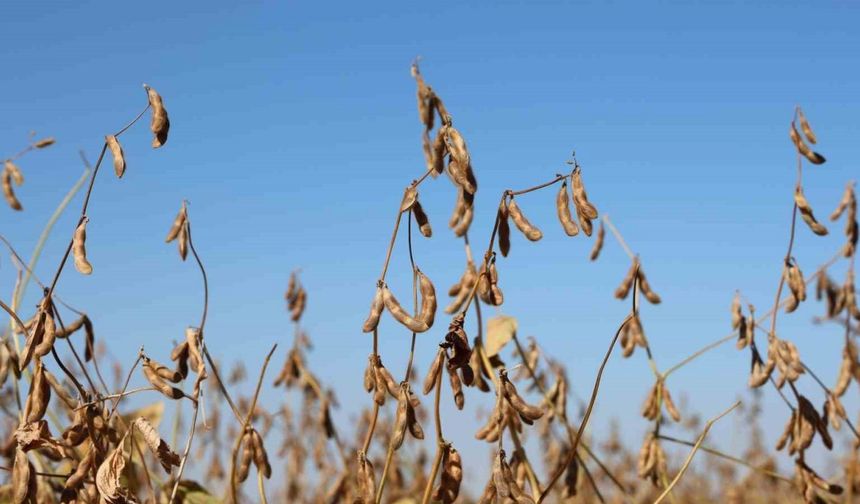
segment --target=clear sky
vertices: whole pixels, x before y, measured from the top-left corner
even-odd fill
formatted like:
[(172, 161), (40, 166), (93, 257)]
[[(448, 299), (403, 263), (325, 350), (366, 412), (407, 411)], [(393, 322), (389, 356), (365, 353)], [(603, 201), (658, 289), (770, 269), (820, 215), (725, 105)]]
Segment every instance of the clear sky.
[[(128, 122), (146, 103), (141, 83), (148, 82), (163, 95), (173, 125), (166, 147), (153, 152), (145, 122), (122, 137), (129, 168), (121, 181), (107, 169), (97, 180), (90, 211), (88, 246), (95, 273), (86, 279), (68, 268), (57, 292), (92, 313), (98, 333), (113, 354), (130, 363), (139, 345), (164, 359), (186, 325), (197, 323), (201, 302), (199, 273), (162, 240), (183, 198), (189, 199), (195, 240), (209, 271), (212, 291), (207, 337), (210, 350), (223, 361), (244, 360), (253, 374), (273, 341), (287, 348), (292, 334), (282, 297), (289, 271), (300, 266), (310, 299), (304, 322), (316, 345), (309, 363), (342, 399), (342, 424), (370, 401), (359, 386), (371, 339), (359, 332), (380, 270), (402, 188), (424, 170), (410, 61), (420, 54), (424, 76), (443, 99), (468, 142), (479, 184), (472, 242), (485, 246), (500, 192), (552, 179), (575, 148), (592, 202), (611, 217), (637, 253), (664, 304), (643, 307), (643, 323), (661, 369), (729, 331), (729, 302), (738, 288), (763, 312), (772, 302), (788, 237), (795, 155), (786, 133), (794, 105), (803, 104), (829, 162), (805, 171), (805, 193), (821, 217), (833, 210), (848, 179), (857, 178), (860, 155), (860, 6), (853, 2), (472, 2), (180, 2), (107, 2), (6, 3), (0, 10), (0, 60), (2, 64), (0, 151), (9, 155), (25, 145), (30, 130), (57, 136), (58, 145), (20, 160), (27, 182), (18, 190), (25, 212), (0, 208), (3, 233), (28, 257), (46, 219), (82, 170), (78, 149), (95, 159), (104, 136)], [(590, 239), (565, 237), (555, 217), (553, 190), (522, 197), (520, 204), (546, 236), (534, 245), (515, 235), (512, 254), (499, 265), (505, 313), (519, 317), (522, 335), (536, 335), (544, 348), (567, 365), (577, 394), (586, 396), (605, 347), (629, 306), (611, 297), (629, 262), (611, 238), (597, 264), (587, 262)], [(674, 396), (689, 399), (684, 411), (711, 416), (745, 393), (749, 357), (728, 344), (675, 375), (669, 384)], [(436, 231), (432, 240), (416, 239), (416, 260), (442, 293), (463, 271), (462, 245), (445, 226), (455, 199), (451, 184), (443, 178), (423, 184), (420, 195)], [(623, 417), (628, 440), (638, 443), (647, 423), (637, 413), (651, 378), (642, 354), (625, 361), (616, 355), (608, 366), (593, 423), (598, 432), (614, 417)], [(830, 384), (835, 378), (841, 349), (838, 327), (813, 328), (809, 320), (824, 309), (811, 304), (780, 320), (780, 334), (796, 342), (804, 359)], [(841, 222), (823, 239), (800, 227), (795, 254), (807, 274), (832, 255), (842, 241)], [(402, 370), (408, 350), (408, 334), (388, 318), (381, 327), (381, 354), (387, 366)], [(50, 240), (37, 274), (50, 277), (74, 226), (80, 195)], [(404, 240), (395, 248), (389, 284), (406, 298), (410, 276)], [(416, 363), (423, 373), (448, 322), (442, 315), (432, 331), (420, 337)], [(771, 389), (766, 391), (767, 424), (780, 427), (788, 414)], [(470, 427), (451, 426), (455, 445), (476, 448)], [(0, 274), (11, 291), (14, 270), (4, 258)], [(806, 378), (801, 386), (820, 404), (821, 394)], [(474, 419), (447, 407), (444, 417)], [(728, 426), (722, 446), (736, 449)], [(282, 393), (268, 391), (263, 399), (273, 405)], [(284, 358), (284, 347), (276, 355), (272, 377)]]

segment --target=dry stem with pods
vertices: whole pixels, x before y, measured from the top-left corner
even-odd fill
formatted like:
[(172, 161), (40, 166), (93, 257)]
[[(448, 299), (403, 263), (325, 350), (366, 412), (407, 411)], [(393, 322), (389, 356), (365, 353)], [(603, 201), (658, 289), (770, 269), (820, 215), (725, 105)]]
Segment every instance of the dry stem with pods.
[[(240, 362), (227, 374), (210, 353), (205, 336), (209, 299), (207, 272), (192, 238), (190, 205), (183, 200), (165, 241), (176, 242), (181, 261), (190, 253), (202, 277), (202, 309), (198, 324), (189, 326), (166, 360), (163, 347), (142, 348), (125, 373), (117, 363), (113, 388), (101, 372), (107, 361), (90, 315), (59, 296), (58, 285), (70, 257), (78, 273), (88, 275), (100, 267), (87, 258), (87, 224), (100, 216), (87, 214), (94, 185), (107, 152), (112, 156), (115, 175), (122, 178), (128, 166), (121, 139), (149, 111), (153, 149), (167, 143), (171, 123), (161, 96), (147, 85), (145, 108), (123, 128), (106, 136), (98, 159), (58, 207), (29, 262), (2, 236), (19, 276), (10, 303), (0, 302), (11, 321), (0, 348), (0, 406), (6, 416), (3, 452), (8, 480), (0, 492), (10, 502), (300, 502), (502, 502), (537, 503), (570, 500), (586, 502), (764, 502), (774, 499), (819, 502), (853, 497), (860, 487), (859, 436), (841, 400), (852, 381), (860, 381), (860, 363), (854, 338), (860, 318), (854, 281), (854, 260), (858, 239), (857, 206), (853, 181), (847, 185), (830, 221), (845, 219), (845, 244), (810, 276), (804, 276), (794, 247), (804, 224), (815, 237), (829, 234), (803, 191), (803, 164), (822, 165), (826, 159), (811, 148), (819, 142), (801, 108), (796, 109), (789, 135), (798, 157), (788, 246), (772, 307), (761, 315), (738, 292), (731, 306), (732, 331), (662, 371), (646, 336), (642, 299), (653, 306), (663, 301), (646, 277), (643, 259), (633, 252), (613, 222), (590, 200), (585, 187), (587, 172), (573, 156), (565, 170), (531, 187), (501, 192), (484, 254), (474, 256), (469, 239), (479, 185), (468, 144), (440, 97), (413, 63), (426, 167), (404, 190), (397, 204), (395, 222), (362, 331), (369, 334), (371, 348), (363, 378), (368, 404), (354, 433), (338, 429), (333, 417), (338, 398), (310, 368), (307, 356), (314, 346), (301, 324), (309, 296), (297, 270), (291, 273), (285, 299), (294, 330), (291, 345), (272, 386), (302, 393), (273, 409), (258, 402), (277, 344), (266, 354), (251, 395), (238, 393), (247, 374)], [(539, 242), (550, 228), (527, 217), (550, 190), (562, 233), (576, 240), (594, 236), (588, 259), (599, 260), (609, 231), (631, 262), (614, 296), (632, 302), (630, 311), (617, 327), (579, 414), (571, 415), (567, 402), (574, 393), (564, 365), (545, 353), (534, 337), (524, 345), (515, 318), (501, 314), (484, 321), (482, 309), (504, 305), (504, 264), (516, 261), (510, 224), (529, 242)], [(729, 341), (750, 354), (753, 397), (773, 388), (786, 403), (788, 422), (776, 448), (794, 457), (794, 477), (781, 474), (771, 451), (757, 443), (758, 400), (745, 407), (736, 402), (701, 427), (672, 395), (670, 376)], [(616, 432), (590, 426), (605, 367), (617, 345), (625, 358), (642, 349), (653, 380), (640, 412), (650, 426), (639, 453), (620, 444)], [(445, 173), (457, 198), (448, 227), (464, 242), (465, 264), (440, 315), (436, 285), (418, 265), (412, 223), (423, 238), (434, 237), (430, 214), (419, 199), (419, 188)], [(794, 312), (814, 282), (816, 298), (827, 308), (819, 321), (844, 326), (844, 345), (837, 382), (830, 387), (802, 360), (795, 344), (777, 332), (779, 311)], [(446, 437), (440, 402), (448, 391), (458, 411), (466, 408), (467, 397), (488, 393), (493, 403), (474, 436), (490, 444), (490, 474), (470, 474), (479, 455), (456, 447)], [(43, 284), (34, 271), (44, 242), (56, 219), (88, 180), (83, 205), (61, 260), (49, 281)], [(747, 453), (734, 456), (704, 443), (713, 423), (740, 407), (747, 415), (751, 442)], [(805, 454), (816, 438), (829, 450), (836, 444), (830, 432), (844, 425), (853, 436), (841, 475), (827, 479), (811, 466)], [(386, 312), (410, 333), (407, 365), (402, 375), (386, 368), (379, 346), (379, 321)], [(404, 222), (412, 279), (412, 308), (385, 281)], [(36, 141), (4, 162), (3, 190), (11, 209), (22, 210), (15, 188), (24, 183), (19, 158), (54, 142), (49, 138)], [(43, 290), (35, 313), (20, 316), (23, 293), (31, 279)], [(821, 411), (795, 385), (806, 375), (821, 391)], [(166, 397), (178, 407), (171, 436), (159, 421)], [(152, 395), (155, 406), (124, 413), (124, 397)], [(434, 354), (418, 355), (416, 340), (442, 334)], [(839, 262), (846, 262), (845, 280), (838, 284), (828, 273)], [(674, 460), (665, 443), (690, 447), (684, 459)], [(665, 433), (671, 427), (698, 433), (693, 441)], [(420, 386), (415, 376), (416, 362), (430, 362)], [(704, 471), (691, 464), (699, 451), (706, 455)], [(181, 433), (181, 411), (190, 412), (186, 433)], [(756, 342), (756, 330), (765, 332), (767, 351)], [(185, 476), (190, 473), (206, 479), (206, 487)], [(254, 489), (243, 488), (250, 475), (256, 475)], [(283, 470), (282, 484), (273, 484), (272, 475)], [(512, 362), (505, 362), (501, 350), (512, 350)], [(432, 397), (432, 406), (422, 404), (421, 395)], [(463, 483), (484, 481), (483, 490)], [(528, 443), (542, 447), (538, 457)]]

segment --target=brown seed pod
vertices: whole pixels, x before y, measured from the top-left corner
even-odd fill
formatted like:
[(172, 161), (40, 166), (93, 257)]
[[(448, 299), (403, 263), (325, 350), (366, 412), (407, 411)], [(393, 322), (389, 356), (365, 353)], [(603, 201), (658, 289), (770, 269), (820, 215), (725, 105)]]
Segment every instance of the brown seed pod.
[(384, 307), (383, 296), (383, 288), (378, 286), (377, 288), (371, 304), (370, 312), (362, 327), (362, 331), (365, 333), (371, 332), (377, 328)]
[(503, 257), (507, 257), (509, 253), (511, 244), (510, 239), (510, 228), (508, 220), (509, 214), (506, 199), (503, 199), (499, 207), (497, 216), (498, 226), (498, 242), (500, 251)]
[[(159, 374), (158, 370), (164, 367), (145, 357), (144, 358), (144, 363), (142, 367), (146, 378), (150, 383), (154, 387), (163, 394), (168, 397), (175, 400), (183, 397), (186, 395), (179, 389), (168, 385)], [(163, 368), (168, 372), (167, 368)]]
[[(413, 332), (419, 333), (426, 332), (430, 327), (422, 321), (412, 318), (402, 307), (387, 286), (383, 286), (383, 298), (385, 306), (395, 319)], [(422, 308), (425, 301), (426, 300), (422, 300)]]
[(108, 135), (104, 138), (113, 158), (113, 163), (116, 175), (118, 178), (122, 178), (126, 168), (126, 162), (124, 156), (123, 150), (115, 135)]
[(396, 412), (391, 443), (394, 450), (398, 450), (402, 446), (405, 436), (407, 428), (409, 403), (405, 387), (400, 389), (401, 391), (398, 397), (398, 404)]
[(578, 219), (583, 230), (587, 236), (591, 236), (592, 230), (592, 220), (597, 219), (598, 215), (597, 209), (593, 204), (589, 202), (582, 180), (580, 167), (576, 166), (571, 174), (571, 182), (573, 193), (573, 199)]
[(614, 296), (618, 299), (626, 299), (631, 289), (636, 278), (639, 265), (638, 259), (634, 259), (626, 275), (619, 286), (615, 291)]
[(241, 445), (242, 443), (242, 451), (239, 466), (236, 473), (238, 482), (244, 482), (247, 478), (250, 471), (250, 467), (254, 457), (254, 449), (250, 431), (250, 429), (243, 434)]
[(445, 309), (446, 314), (452, 314), (460, 310), (460, 309), (471, 294), (472, 290), (477, 282), (478, 276), (474, 265), (470, 260), (467, 264), (466, 270), (461, 278), (458, 291), (454, 294), (455, 298)]
[(472, 203), (466, 203), (463, 209), (461, 218), (459, 222), (453, 229), (455, 236), (460, 237), (464, 236), (470, 227), (474, 217), (474, 209)]
[(411, 209), (414, 204), (417, 200), (418, 194), (417, 189), (414, 185), (410, 185), (405, 189), (403, 198), (402, 199), (400, 207), (400, 213), (405, 212)]
[(158, 148), (164, 145), (167, 141), (170, 124), (167, 112), (163, 104), (162, 97), (152, 88), (144, 83), (144, 87), (147, 92), (149, 103), (152, 110), (152, 114), (150, 128), (154, 136), (152, 144), (152, 148)]
[(650, 303), (655, 304), (659, 304), (661, 300), (660, 296), (655, 293), (652, 289), (645, 275), (643, 270), (640, 265), (638, 272), (639, 287), (643, 295)]
[(566, 179), (562, 184), (557, 194), (556, 203), (557, 214), (560, 221), (565, 232), (568, 236), (574, 236), (579, 233), (579, 229), (571, 214), (569, 205), (570, 203), (570, 197), (568, 193)]
[(33, 147), (40, 149), (45, 148), (55, 143), (55, 139), (52, 137), (45, 137), (33, 143)]
[(465, 399), (463, 391), (462, 383), (455, 367), (451, 366), (450, 361), (446, 368), (449, 374), (450, 384), (455, 403), (458, 410), (462, 410), (464, 406), (464, 401)]
[(462, 461), (458, 451), (449, 445), (445, 445), (442, 461), (442, 472), (439, 484), (434, 491), (433, 496), (433, 500), (440, 501), (444, 504), (450, 504), (456, 501), (459, 492), (462, 479)]
[(271, 478), (272, 469), (268, 459), (268, 457), (262, 438), (255, 429), (251, 429), (251, 442), (253, 449), (253, 462), (258, 471), (267, 479)]
[(518, 393), (513, 383), (508, 379), (506, 374), (503, 371), (502, 376), (503, 387), (505, 397), (517, 412), (525, 419), (532, 421), (539, 419), (543, 416), (544, 412), (542, 408), (540, 407), (527, 404)]
[(18, 211), (22, 210), (22, 205), (14, 193), (12, 182), (19, 186), (23, 184), (23, 177), (17, 166), (9, 160), (6, 160), (2, 174), (2, 185), (5, 197), (11, 208)]
[(25, 451), (19, 447), (16, 447), (11, 479), (12, 490), (11, 495), (13, 504), (35, 503), (37, 491), (36, 476), (36, 471), (29, 459)]
[(43, 418), (45, 414), (51, 398), (51, 388), (41, 361), (37, 359), (35, 370), (30, 384), (30, 388), (25, 406), (24, 417), (28, 423), (32, 423), (37, 422)]
[(169, 243), (178, 238), (181, 231), (184, 227), (187, 219), (187, 212), (186, 203), (183, 201), (180, 209), (176, 216), (174, 221), (169, 231), (165, 240), (166, 243)]
[(790, 129), (790, 137), (799, 153), (812, 163), (817, 165), (822, 164), (827, 160), (822, 155), (812, 150), (803, 140), (797, 130), (794, 122), (792, 121)]
[(599, 224), (597, 235), (592, 249), (590, 255), (590, 260), (594, 261), (598, 258), (603, 246), (605, 238), (605, 228), (602, 220)]
[(422, 390), (423, 394), (426, 395), (433, 389), (442, 371), (442, 366), (444, 362), (445, 353), (443, 349), (440, 348), (435, 357), (428, 370), (428, 372), (424, 380)]
[(434, 286), (428, 277), (422, 272), (416, 268), (422, 300), (421, 309), (419, 313), (418, 319), (422, 322), (429, 328), (433, 326), (435, 319), (435, 315), (437, 308), (437, 300)]
[(662, 390), (663, 394), (663, 399), (666, 410), (675, 422), (681, 422), (681, 417), (680, 413), (672, 400), (669, 390), (664, 385)]
[(73, 245), (74, 263), (76, 268), (81, 274), (88, 275), (92, 273), (93, 269), (88, 259), (87, 261), (85, 244), (86, 240), (86, 225), (88, 221), (87, 217), (82, 218), (75, 231), (73, 239)]
[(416, 200), (412, 207), (412, 211), (421, 234), (425, 237), (430, 238), (432, 235), (432, 229), (427, 215), (424, 211), (423, 208), (418, 200)]
[(798, 307), (799, 303), (806, 300), (806, 287), (803, 275), (796, 262), (792, 261), (785, 268), (785, 274), (786, 282), (791, 292), (792, 296), (785, 308), (786, 313), (791, 313)]
[(500, 449), (498, 454), (494, 459), (492, 474), (492, 479), (498, 496), (504, 499), (509, 498), (511, 495), (510, 483), (505, 473), (505, 468), (507, 467), (507, 463), (505, 459), (505, 451)]
[(817, 138), (812, 129), (802, 110), (799, 106), (797, 109), (797, 114), (800, 125), (804, 135), (810, 143), (815, 144), (817, 143)]
[(359, 495), (361, 499), (361, 504), (370, 504), (375, 502), (376, 491), (374, 469), (370, 459), (367, 458), (364, 452), (359, 452), (359, 458), (357, 479), (359, 491)]
[(516, 226), (529, 241), (538, 241), (543, 237), (542, 232), (528, 221), (515, 201), (512, 197), (508, 203), (508, 213)]
[(795, 190), (794, 197), (795, 202), (803, 220), (816, 235), (823, 236), (828, 234), (827, 228), (816, 220), (814, 216), (813, 211), (809, 203), (803, 193), (801, 186), (798, 185)]

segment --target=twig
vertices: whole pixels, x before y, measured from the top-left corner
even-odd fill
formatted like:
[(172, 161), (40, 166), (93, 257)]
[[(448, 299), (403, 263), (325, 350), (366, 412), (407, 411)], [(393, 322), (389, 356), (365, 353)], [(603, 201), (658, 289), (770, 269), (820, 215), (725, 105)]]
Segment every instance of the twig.
[(654, 504), (659, 504), (672, 490), (689, 467), (695, 454), (703, 442), (713, 424), (718, 421), (740, 405), (741, 401), (737, 401), (727, 409), (715, 417), (707, 421), (703, 430), (678, 473), (669, 485), (654, 502)]

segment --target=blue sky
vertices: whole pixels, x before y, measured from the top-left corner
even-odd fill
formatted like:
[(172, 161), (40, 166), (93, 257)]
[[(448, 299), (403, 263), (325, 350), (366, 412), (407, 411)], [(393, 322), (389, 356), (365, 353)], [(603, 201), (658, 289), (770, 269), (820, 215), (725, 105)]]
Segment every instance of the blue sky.
[[(4, 68), (0, 146), (7, 156), (25, 145), (29, 130), (56, 136), (58, 145), (20, 160), (27, 180), (18, 192), (26, 211), (2, 210), (3, 234), (28, 256), (45, 221), (80, 173), (79, 148), (95, 159), (103, 136), (121, 127), (145, 105), (144, 81), (162, 93), (173, 125), (167, 147), (153, 152), (145, 122), (122, 137), (129, 168), (120, 182), (107, 170), (98, 178), (90, 210), (88, 245), (95, 273), (86, 279), (69, 268), (57, 288), (61, 296), (93, 313), (98, 333), (114, 355), (130, 362), (141, 343), (164, 359), (185, 326), (198, 320), (201, 300), (199, 273), (162, 240), (183, 197), (189, 200), (195, 240), (209, 271), (212, 290), (207, 342), (221, 360), (243, 359), (254, 370), (273, 341), (288, 347), (292, 331), (281, 298), (289, 272), (299, 266), (310, 297), (304, 322), (316, 345), (309, 363), (342, 397), (344, 422), (370, 401), (359, 388), (371, 340), (359, 331), (382, 263), (401, 189), (424, 170), (410, 62), (420, 54), (425, 78), (441, 96), (469, 144), (480, 185), (471, 236), (474, 244), (486, 244), (499, 193), (551, 179), (575, 148), (591, 200), (612, 218), (637, 253), (664, 304), (643, 308), (643, 323), (661, 369), (728, 331), (731, 295), (738, 288), (763, 312), (771, 304), (787, 242), (795, 157), (786, 132), (794, 105), (803, 104), (829, 163), (805, 171), (804, 191), (819, 215), (827, 215), (858, 170), (860, 6), (849, 2), (550, 2), (446, 3), (149, 2), (145, 4), (78, 2), (4, 5), (0, 19), (0, 57)], [(522, 197), (519, 203), (546, 236), (534, 245), (515, 235), (511, 257), (499, 263), (505, 313), (519, 317), (522, 335), (536, 335), (545, 349), (567, 364), (577, 394), (586, 395), (609, 338), (629, 307), (611, 297), (629, 262), (611, 238), (597, 264), (587, 262), (590, 239), (565, 237), (554, 215), (554, 190)], [(669, 386), (675, 396), (689, 398), (688, 410), (711, 416), (745, 392), (748, 357), (728, 345), (675, 375)], [(442, 178), (422, 185), (421, 197), (436, 232), (432, 240), (416, 240), (416, 261), (442, 291), (458, 277), (463, 267), (462, 244), (444, 227), (455, 199), (451, 184)], [(639, 354), (629, 360), (611, 359), (593, 423), (598, 431), (613, 417), (626, 417), (630, 442), (638, 442), (647, 424), (635, 417), (651, 377)], [(808, 321), (822, 309), (811, 305), (781, 319), (779, 332), (797, 343), (805, 360), (832, 384), (841, 352), (837, 327), (814, 328)], [(800, 228), (795, 254), (806, 273), (831, 256), (842, 241), (840, 223), (823, 239)], [(397, 370), (405, 365), (409, 335), (388, 319), (380, 332), (384, 363)], [(53, 234), (37, 272), (49, 278), (73, 229), (80, 196)], [(389, 284), (405, 298), (410, 278), (404, 240), (395, 249)], [(417, 364), (424, 371), (447, 323), (442, 316), (433, 331), (420, 337)], [(787, 414), (772, 391), (766, 391), (767, 423), (781, 426)], [(454, 443), (475, 448), (470, 428), (452, 427)], [(0, 273), (11, 290), (14, 271), (4, 259)], [(264, 401), (274, 405), (281, 392), (265, 392)], [(820, 392), (808, 383), (802, 385), (820, 403)], [(448, 408), (443, 416), (473, 418)]]

